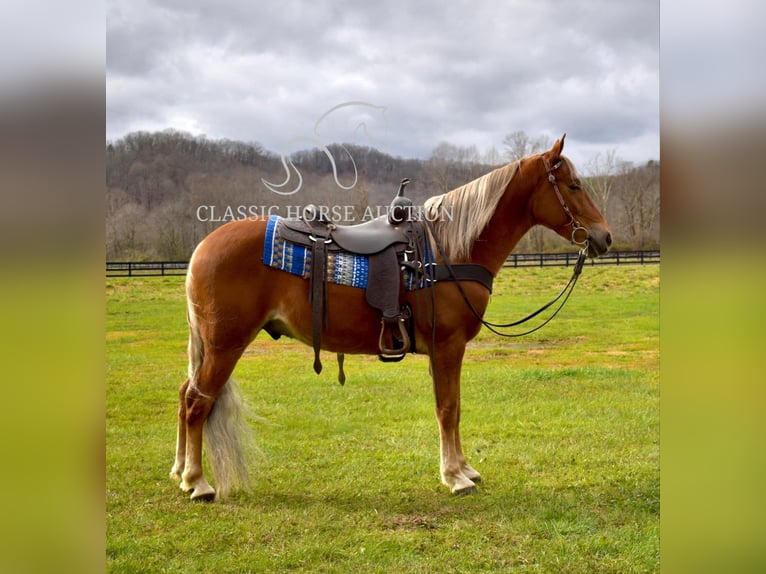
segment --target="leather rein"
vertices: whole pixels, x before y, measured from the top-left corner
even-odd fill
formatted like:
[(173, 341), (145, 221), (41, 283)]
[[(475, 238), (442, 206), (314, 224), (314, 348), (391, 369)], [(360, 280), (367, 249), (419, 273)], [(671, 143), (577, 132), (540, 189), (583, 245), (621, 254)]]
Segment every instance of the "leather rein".
[[(567, 301), (576, 284), (582, 270), (587, 253), (589, 232), (573, 215), (560, 192), (554, 172), (561, 164), (561, 159), (551, 167), (543, 155), (542, 159), (548, 178), (565, 213), (571, 220), (566, 224), (572, 226), (572, 232), (571, 239), (572, 243), (581, 246), (572, 276), (562, 290), (550, 301), (533, 313), (517, 321), (506, 323), (496, 323), (485, 320), (482, 314), (477, 311), (468, 297), (461, 283), (462, 277), (458, 277), (453, 264), (450, 263), (438, 238), (434, 231), (432, 222), (426, 219), (426, 223), (443, 262), (442, 264), (449, 274), (449, 279), (455, 282), (466, 304), (477, 319), (490, 331), (500, 336), (513, 338), (528, 335), (540, 329), (551, 321), (559, 312)], [(550, 317), (537, 326), (521, 333), (504, 333), (499, 330), (518, 326), (530, 320), (549, 308), (563, 297), (563, 299)], [(578, 241), (576, 236), (580, 232), (584, 232), (584, 238)]]

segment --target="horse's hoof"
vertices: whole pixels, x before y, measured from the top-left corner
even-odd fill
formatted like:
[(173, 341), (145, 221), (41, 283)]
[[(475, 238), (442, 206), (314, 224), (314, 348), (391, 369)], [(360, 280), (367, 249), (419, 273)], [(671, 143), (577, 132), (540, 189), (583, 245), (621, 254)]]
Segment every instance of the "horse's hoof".
[(190, 497), (192, 501), (199, 501), (210, 502), (215, 499), (215, 491), (210, 485), (206, 483), (200, 485), (193, 489)]
[(463, 468), (463, 474), (471, 481), (476, 483), (481, 482), (482, 478), (481, 474), (470, 466), (466, 466), (468, 467)]
[(210, 502), (214, 501), (215, 497), (215, 491), (213, 490), (206, 492), (202, 492), (198, 494), (196, 490), (195, 490), (190, 497), (192, 501), (197, 502)]
[(184, 492), (191, 493), (190, 497), (192, 501), (212, 501), (215, 497), (215, 489), (203, 478), (202, 478), (192, 482), (183, 479), (178, 487)]
[(475, 484), (471, 484), (469, 485), (465, 485), (460, 487), (456, 487), (452, 489), (452, 494), (457, 496), (461, 496), (474, 494), (478, 492), (478, 490)]

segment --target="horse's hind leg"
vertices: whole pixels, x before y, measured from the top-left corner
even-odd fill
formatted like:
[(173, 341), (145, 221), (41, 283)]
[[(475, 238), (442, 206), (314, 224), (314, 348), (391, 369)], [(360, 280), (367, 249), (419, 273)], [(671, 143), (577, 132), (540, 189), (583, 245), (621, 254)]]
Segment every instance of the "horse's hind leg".
[(179, 397), (178, 420), (176, 452), (174, 464), (170, 472), (170, 477), (176, 480), (180, 481), (185, 464), (186, 448), (186, 409), (185, 398), (190, 380), (188, 377), (179, 389)]
[(181, 476), (180, 488), (185, 492), (190, 492), (192, 500), (213, 500), (216, 492), (204, 477), (202, 466), (202, 436), (203, 426), (214, 404), (214, 398), (204, 394), (195, 386), (190, 385), (184, 398), (185, 422), (186, 427), (185, 440), (184, 466)]
[[(190, 381), (184, 396), (185, 432), (185, 455), (180, 487), (184, 492), (191, 492), (191, 500), (213, 500), (216, 492), (204, 476), (202, 462), (203, 428), (221, 390), (227, 382), (243, 350), (240, 348), (227, 351), (216, 350), (206, 353), (198, 374), (196, 384), (194, 380)], [(212, 345), (207, 349), (215, 349)]]

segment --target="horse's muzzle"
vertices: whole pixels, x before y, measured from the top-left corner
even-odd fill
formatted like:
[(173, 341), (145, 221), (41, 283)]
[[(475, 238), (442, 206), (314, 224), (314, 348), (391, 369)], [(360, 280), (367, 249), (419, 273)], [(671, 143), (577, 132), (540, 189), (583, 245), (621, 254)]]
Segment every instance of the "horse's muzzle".
[(594, 224), (589, 228), (588, 245), (588, 257), (595, 258), (605, 254), (611, 245), (612, 239), (610, 231), (605, 227), (599, 224)]

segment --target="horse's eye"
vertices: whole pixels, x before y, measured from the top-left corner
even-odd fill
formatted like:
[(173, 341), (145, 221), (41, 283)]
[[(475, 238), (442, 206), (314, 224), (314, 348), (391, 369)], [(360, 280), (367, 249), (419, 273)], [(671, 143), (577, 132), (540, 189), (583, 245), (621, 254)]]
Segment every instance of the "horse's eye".
[(580, 185), (576, 184), (577, 183), (573, 183), (568, 185), (569, 189), (573, 191), (578, 191), (581, 189)]

